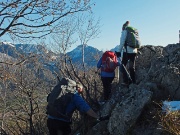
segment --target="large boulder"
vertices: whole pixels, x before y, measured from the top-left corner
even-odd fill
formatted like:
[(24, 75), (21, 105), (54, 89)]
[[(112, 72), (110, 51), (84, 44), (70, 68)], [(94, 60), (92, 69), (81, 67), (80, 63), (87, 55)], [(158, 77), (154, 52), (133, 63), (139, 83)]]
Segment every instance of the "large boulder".
[(124, 135), (128, 133), (128, 132), (131, 128), (136, 122), (141, 113), (141, 112), (145, 105), (151, 101), (152, 92), (145, 89), (142, 89), (135, 85), (130, 85), (132, 86), (128, 89), (130, 90), (129, 96), (119, 103), (117, 103), (113, 111), (112, 112), (108, 125), (108, 129), (111, 135)]
[[(137, 58), (136, 65), (137, 83), (146, 82), (151, 82), (156, 83), (160, 91), (165, 91), (159, 94), (159, 96), (173, 100), (180, 100), (180, 44), (174, 44), (164, 47), (164, 48), (160, 46), (145, 46), (141, 48), (141, 55), (138, 55), (138, 60)], [(169, 94), (167, 98), (167, 93)]]

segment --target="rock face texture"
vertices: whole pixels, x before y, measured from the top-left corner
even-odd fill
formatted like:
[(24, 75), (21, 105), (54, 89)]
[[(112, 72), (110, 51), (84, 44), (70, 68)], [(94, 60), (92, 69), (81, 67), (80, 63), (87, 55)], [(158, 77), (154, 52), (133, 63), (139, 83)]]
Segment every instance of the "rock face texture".
[(160, 126), (157, 119), (155, 118), (158, 110), (155, 102), (159, 103), (165, 100), (180, 100), (180, 44), (173, 44), (165, 47), (148, 45), (144, 46), (139, 50), (142, 54), (138, 54), (136, 62), (136, 68), (137, 84), (131, 84), (128, 88), (120, 85), (116, 85), (116, 89), (113, 93), (110, 100), (107, 101), (101, 108), (100, 112), (99, 112), (101, 116), (110, 115), (110, 119), (105, 121), (100, 122), (93, 127), (89, 131), (86, 135), (170, 135), (170, 133), (164, 131)]
[(111, 116), (108, 123), (108, 131), (111, 133), (109, 134), (118, 135), (124, 135), (128, 133), (128, 131), (135, 123), (145, 105), (151, 100), (152, 92), (149, 91), (145, 89), (138, 88), (137, 86), (133, 85), (131, 85), (131, 88), (129, 88), (131, 91), (127, 97), (128, 98), (124, 98), (121, 102), (117, 103), (111, 114)]
[[(164, 48), (159, 46), (155, 47), (156, 46), (146, 46), (144, 47), (140, 50), (142, 54), (138, 56), (136, 64), (137, 65), (136, 70), (137, 68), (137, 78), (139, 83), (150, 82), (156, 83), (157, 86), (160, 91), (162, 91), (161, 95), (156, 95), (158, 97), (167, 98), (166, 96), (172, 100), (180, 100), (180, 44), (173, 44), (165, 47)], [(157, 91), (154, 93), (158, 94)]]

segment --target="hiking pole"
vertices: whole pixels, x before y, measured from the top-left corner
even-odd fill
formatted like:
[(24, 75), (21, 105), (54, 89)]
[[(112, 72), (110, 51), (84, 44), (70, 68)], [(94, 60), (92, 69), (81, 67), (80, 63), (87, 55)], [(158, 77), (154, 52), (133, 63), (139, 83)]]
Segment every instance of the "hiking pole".
[(131, 76), (130, 75), (127, 69), (124, 65), (124, 64), (121, 63), (121, 64), (123, 67), (127, 75), (129, 80), (132, 82)]
[(126, 67), (122, 62), (121, 58), (119, 58), (119, 60), (121, 63), (121, 64), (127, 75), (129, 80), (132, 82), (132, 79)]
[[(118, 62), (119, 60), (126, 73), (129, 80), (132, 82), (132, 79), (125, 65), (122, 63), (121, 54), (122, 53), (118, 52), (115, 51), (116, 54), (118, 58)], [(120, 71), (122, 72), (121, 69)], [(120, 72), (119, 71), (119, 73), (120, 73)], [(120, 79), (120, 76), (119, 77)]]

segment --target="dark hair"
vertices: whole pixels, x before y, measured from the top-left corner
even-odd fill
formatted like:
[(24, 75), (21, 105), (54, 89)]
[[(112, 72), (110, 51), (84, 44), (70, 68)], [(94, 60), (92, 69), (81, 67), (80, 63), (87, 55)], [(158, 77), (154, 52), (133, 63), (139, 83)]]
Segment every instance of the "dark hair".
[(126, 21), (123, 25), (122, 30), (124, 30), (126, 26), (128, 26), (130, 22), (128, 21)]

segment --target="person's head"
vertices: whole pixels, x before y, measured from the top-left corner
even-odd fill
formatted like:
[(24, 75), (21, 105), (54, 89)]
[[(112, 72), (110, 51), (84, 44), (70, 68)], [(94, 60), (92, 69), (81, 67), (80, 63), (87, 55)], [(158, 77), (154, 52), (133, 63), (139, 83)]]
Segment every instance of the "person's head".
[(123, 24), (122, 30), (126, 30), (125, 29), (130, 23), (131, 22), (127, 21)]
[(79, 82), (76, 83), (76, 88), (78, 92), (78, 93), (82, 93), (83, 89), (83, 87), (81, 83)]

